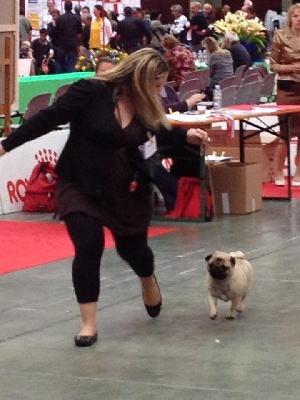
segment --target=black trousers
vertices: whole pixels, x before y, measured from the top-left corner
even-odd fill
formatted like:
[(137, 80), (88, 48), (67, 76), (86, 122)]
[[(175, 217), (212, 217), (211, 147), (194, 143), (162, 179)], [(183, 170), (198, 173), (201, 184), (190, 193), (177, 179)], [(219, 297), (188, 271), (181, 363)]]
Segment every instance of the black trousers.
[[(75, 256), (72, 267), (72, 276), (75, 293), (78, 303), (86, 303), (98, 301), (100, 290), (100, 265), (104, 247), (104, 233), (103, 226), (99, 220), (83, 213), (78, 212), (67, 215), (64, 219), (70, 237), (73, 243), (75, 250)], [(116, 245), (116, 249), (121, 258), (127, 262), (138, 277), (148, 277), (152, 275), (154, 271), (154, 256), (152, 251), (148, 245), (147, 232), (137, 234), (128, 236), (123, 236), (115, 235), (112, 231)]]

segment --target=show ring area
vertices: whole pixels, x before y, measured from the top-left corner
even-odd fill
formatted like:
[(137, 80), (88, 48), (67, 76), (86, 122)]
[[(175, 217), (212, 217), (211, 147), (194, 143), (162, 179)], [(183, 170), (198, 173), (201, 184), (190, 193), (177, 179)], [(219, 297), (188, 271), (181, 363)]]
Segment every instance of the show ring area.
[[(275, 162), (275, 152), (277, 145), (278, 120), (276, 105), (269, 104), (265, 107), (255, 107), (256, 114), (247, 114), (244, 109), (243, 129), (247, 135), (253, 133), (253, 136), (243, 142), (243, 162), (239, 162), (241, 154), (241, 119), (236, 120), (236, 115), (241, 114), (241, 109), (233, 111), (230, 116), (234, 119), (234, 134), (228, 135), (228, 121), (221, 115), (210, 118), (207, 125), (200, 116), (185, 115), (183, 121), (177, 116), (173, 116), (175, 123), (184, 126), (191, 121), (205, 128), (209, 127), (211, 141), (206, 151), (206, 155), (229, 157), (230, 161), (218, 162), (210, 161), (206, 162), (206, 172), (200, 172), (203, 189), (208, 182), (211, 190), (214, 214), (247, 214), (261, 209), (263, 205), (262, 199), (266, 198), (277, 199), (287, 199), (300, 196), (300, 188), (287, 186), (278, 188), (274, 185)], [(27, 182), (36, 163), (40, 161), (56, 161), (60, 154), (68, 137), (69, 129), (61, 129), (50, 133), (15, 150), (0, 159), (1, 172), (0, 181), (0, 213), (5, 214), (21, 211)], [(19, 77), (19, 111), (23, 112), (31, 99), (35, 96), (46, 92), (52, 94), (52, 100), (58, 88), (62, 86), (93, 75), (92, 72), (55, 75)], [(294, 162), (297, 143), (293, 138), (290, 142), (290, 174), (293, 175), (295, 168)], [(193, 220), (204, 221), (205, 199), (204, 190), (201, 190), (199, 205), (200, 209), (200, 217)], [(254, 134), (259, 120), (259, 126), (265, 126), (260, 134)], [(268, 128), (274, 126), (275, 134), (268, 133)], [(286, 175), (288, 175), (289, 165), (286, 161)]]

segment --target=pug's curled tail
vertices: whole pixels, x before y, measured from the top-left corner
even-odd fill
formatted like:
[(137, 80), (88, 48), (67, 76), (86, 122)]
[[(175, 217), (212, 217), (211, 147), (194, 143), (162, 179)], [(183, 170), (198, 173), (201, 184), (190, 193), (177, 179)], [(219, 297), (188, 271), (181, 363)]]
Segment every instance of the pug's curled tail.
[(235, 251), (237, 252), (230, 252), (230, 256), (241, 259), (245, 259), (245, 257), (244, 253), (240, 251)]

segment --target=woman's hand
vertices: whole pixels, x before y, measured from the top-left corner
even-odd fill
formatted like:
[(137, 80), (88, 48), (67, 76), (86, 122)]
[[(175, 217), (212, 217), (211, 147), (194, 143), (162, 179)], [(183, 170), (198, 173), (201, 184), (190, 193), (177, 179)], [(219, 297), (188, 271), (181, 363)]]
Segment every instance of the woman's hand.
[(300, 63), (298, 62), (296, 63), (294, 63), (293, 66), (293, 70), (292, 72), (296, 74), (300, 74)]
[(0, 156), (4, 155), (6, 152), (3, 147), (1, 143), (0, 145)]
[(210, 142), (210, 138), (208, 136), (207, 132), (201, 129), (195, 128), (197, 129), (193, 128), (187, 131), (187, 141), (189, 144), (198, 145), (204, 145)]
[(198, 93), (200, 94), (195, 94), (191, 96), (187, 99), (186, 98), (186, 102), (187, 104), (189, 109), (190, 109), (194, 106), (199, 102), (200, 102), (207, 97), (206, 96), (204, 93)]

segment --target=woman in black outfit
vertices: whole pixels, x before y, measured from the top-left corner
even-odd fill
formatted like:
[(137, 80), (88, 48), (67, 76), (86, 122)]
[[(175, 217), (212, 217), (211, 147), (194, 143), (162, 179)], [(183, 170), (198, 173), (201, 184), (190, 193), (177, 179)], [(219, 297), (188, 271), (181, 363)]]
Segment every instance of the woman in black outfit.
[[(152, 214), (151, 199), (151, 177), (147, 167), (150, 158), (146, 162), (145, 158), (155, 151), (154, 136), (159, 144), (171, 144), (175, 149), (183, 147), (185, 142), (200, 145), (207, 140), (207, 133), (199, 129), (184, 130), (180, 128), (171, 128), (161, 105), (160, 91), (168, 76), (168, 66), (157, 51), (150, 49), (142, 49), (129, 56), (110, 71), (88, 80), (82, 80), (72, 85), (66, 94), (62, 96), (50, 107), (41, 111), (16, 130), (0, 144), (0, 155), (47, 133), (56, 127), (70, 122), (70, 135), (59, 159), (56, 170), (59, 177), (58, 190), (58, 210), (60, 218), (64, 220), (75, 249), (72, 273), (74, 288), (82, 316), (82, 324), (79, 334), (74, 338), (76, 346), (91, 346), (97, 339), (96, 315), (98, 298), (100, 290), (100, 263), (104, 247), (103, 226), (108, 227), (114, 235), (117, 252), (131, 267), (141, 281), (143, 300), (148, 314), (152, 317), (157, 317), (160, 312), (162, 299), (154, 273), (154, 257), (147, 241), (147, 232)], [(148, 151), (141, 147), (147, 142)]]

